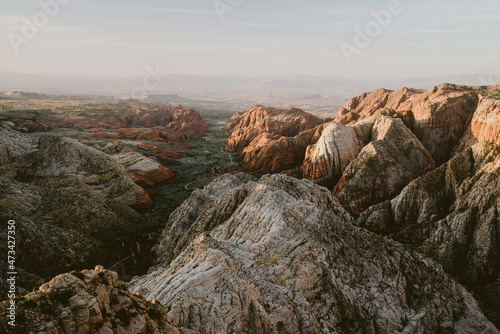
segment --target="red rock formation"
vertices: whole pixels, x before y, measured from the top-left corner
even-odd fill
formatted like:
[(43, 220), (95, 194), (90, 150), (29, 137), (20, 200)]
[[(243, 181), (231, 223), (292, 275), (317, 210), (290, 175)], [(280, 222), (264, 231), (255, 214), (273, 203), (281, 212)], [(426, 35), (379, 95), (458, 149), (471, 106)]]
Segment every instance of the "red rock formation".
[(201, 116), (196, 110), (190, 109), (180, 109), (175, 111), (174, 113), (172, 122), (165, 126), (167, 127), (165, 128), (173, 130), (185, 136), (187, 140), (199, 139), (207, 132), (208, 126)]
[(175, 174), (172, 170), (162, 165), (158, 165), (156, 168), (148, 169), (127, 169), (127, 173), (132, 180), (138, 185), (143, 188), (150, 188), (160, 183), (170, 180), (174, 178)]
[[(406, 88), (394, 91), (382, 89), (353, 98), (339, 111), (339, 115), (333, 122), (317, 126), (318, 120), (312, 116), (297, 109), (281, 110), (257, 106), (244, 113), (233, 115), (233, 122), (228, 126), (229, 136), (226, 146), (227, 151), (237, 152), (243, 169), (259, 174), (270, 173), (284, 173), (297, 177), (304, 177), (332, 189), (347, 209), (356, 216), (371, 205), (395, 196), (413, 179), (447, 161), (458, 151), (462, 150), (479, 141), (500, 142), (500, 101), (490, 98), (480, 98), (480, 93), (496, 97), (492, 87), (472, 87), (444, 84), (425, 91)], [(382, 117), (390, 130), (388, 136), (378, 134)]]
[[(185, 109), (179, 105), (171, 105), (167, 104), (161, 105), (126, 102), (122, 102), (107, 109), (97, 110), (91, 114), (78, 114), (74, 111), (67, 114), (59, 114), (41, 115), (40, 120), (24, 122), (18, 126), (20, 130), (27, 132), (47, 131), (54, 128), (61, 127), (67, 127), (88, 132), (103, 132), (114, 129), (125, 138), (135, 139), (143, 132), (136, 129), (129, 129), (134, 127), (153, 128), (159, 127), (158, 131), (163, 131), (168, 134), (164, 139), (169, 142), (178, 143), (185, 140), (191, 140), (198, 139), (204, 136), (207, 130), (208, 126), (199, 113), (192, 109)], [(154, 138), (160, 141), (159, 137)]]
[(127, 125), (124, 120), (116, 118), (113, 119), (113, 121), (109, 120), (102, 120), (94, 118), (91, 116), (58, 116), (46, 116), (46, 121), (52, 128), (65, 127), (69, 127), (71, 128), (85, 131), (86, 130), (92, 130), (96, 129), (103, 130), (113, 129), (117, 127), (123, 127)]
[(422, 93), (423, 91), (405, 88), (394, 91), (383, 89), (379, 89), (369, 93), (365, 93), (360, 96), (352, 98), (346, 105), (346, 106), (340, 109), (338, 115), (339, 117), (347, 115), (350, 113), (357, 115), (356, 120), (361, 120), (369, 117), (375, 114), (379, 110), (385, 108), (401, 111), (411, 109), (412, 103), (415, 97)]
[(131, 128), (121, 128), (114, 131), (124, 138), (133, 139), (135, 139), (144, 132), (137, 129)]
[(415, 99), (412, 110), (413, 122), (409, 126), (422, 143), (429, 151), (438, 165), (447, 161), (452, 155), (453, 150), (455, 149), (464, 133), (468, 120), (474, 112), (477, 106), (478, 101), (478, 97), (477, 93), (471, 91), (449, 90), (435, 87), (435, 88), (426, 92)]
[(149, 130), (151, 131), (144, 132), (136, 137), (138, 138), (136, 139), (143, 140), (154, 141), (159, 142), (163, 142), (167, 141), (162, 137), (162, 132), (157, 130)]
[[(500, 100), (483, 97), (481, 97), (479, 101), (478, 107), (473, 116), (470, 123), (467, 128), (465, 135), (462, 139), (459, 146), (458, 151), (459, 152), (479, 142), (486, 141), (500, 145)], [(500, 87), (500, 84), (496, 85)]]
[(137, 152), (125, 150), (111, 156), (124, 167), (129, 176), (135, 183), (143, 188), (153, 187), (155, 185), (172, 179), (175, 175), (174, 171), (162, 165), (153, 157), (147, 157)]
[(136, 196), (136, 200), (134, 204), (130, 205), (129, 205), (132, 209), (140, 211), (142, 210), (146, 210), (152, 208), (154, 204), (147, 191), (144, 190), (142, 193), (138, 193)]
[(353, 99), (344, 107), (339, 110), (339, 116), (336, 121), (342, 124), (353, 124), (374, 115), (380, 108), (389, 108), (394, 110), (397, 115), (403, 119), (405, 123), (415, 134), (432, 155), (437, 164), (441, 164), (448, 160), (464, 132), (468, 119), (475, 110), (478, 102), (478, 93), (470, 87), (451, 85), (446, 85), (437, 86), (427, 91), (423, 91), (405, 88), (395, 91), (380, 89), (368, 94), (364, 94)]
[(208, 126), (200, 114), (196, 111), (190, 108), (186, 109), (179, 105), (165, 105), (161, 106), (151, 105), (152, 111), (148, 112), (142, 112), (128, 117), (128, 124), (131, 126), (140, 126), (149, 128), (160, 127), (172, 130), (180, 134), (184, 140), (191, 140), (201, 138), (206, 133)]
[(301, 177), (302, 173), (299, 167), (303, 162), (306, 152), (308, 146), (316, 142), (321, 135), (324, 125), (321, 125), (316, 128), (304, 131), (293, 137), (283, 137), (265, 132), (256, 137), (243, 151), (238, 154), (242, 166), (246, 169), (260, 174), (273, 173), (279, 173), (283, 172), (288, 175), (297, 177)]
[(148, 105), (151, 107), (147, 110), (142, 110), (133, 114), (129, 114), (125, 116), (127, 120), (127, 124), (132, 127), (141, 127), (152, 128), (158, 126), (166, 126), (173, 121), (173, 113), (176, 112), (178, 107), (182, 110), (181, 106), (177, 107), (166, 105), (160, 106), (152, 105)]
[(15, 127), (16, 130), (23, 132), (31, 133), (32, 132), (44, 132), (51, 131), (52, 127), (49, 125), (43, 122), (37, 121), (33, 121), (35, 122), (24, 122)]
[(256, 106), (244, 113), (238, 115), (232, 123), (228, 125), (229, 133), (229, 137), (226, 146), (226, 150), (232, 152), (237, 152), (241, 151), (247, 146), (261, 133), (266, 132), (273, 135), (291, 137), (298, 135), (300, 132), (311, 129), (325, 122), (314, 116), (299, 109), (293, 108), (286, 110), (271, 108), (265, 108), (261, 106)]
[(190, 138), (190, 134), (182, 134), (171, 132), (172, 131), (160, 126), (157, 126), (148, 131), (142, 131), (137, 129), (131, 128), (122, 128), (114, 131), (117, 133), (123, 138), (143, 140), (150, 141), (163, 142), (167, 142), (171, 144), (180, 146), (188, 149), (193, 147), (182, 143), (182, 141)]
[(369, 93), (365, 93), (361, 95), (356, 97), (351, 98), (348, 102), (345, 107), (340, 108), (338, 115), (341, 116), (345, 115), (349, 113), (358, 108), (362, 101), (366, 99)]
[(173, 159), (179, 159), (184, 158), (187, 156), (185, 154), (178, 152), (174, 152), (162, 149), (156, 146), (149, 144), (140, 143), (140, 144), (135, 145), (138, 147), (150, 150), (160, 154), (168, 158)]
[(85, 132), (93, 133), (102, 132), (106, 132), (107, 129), (103, 128), (92, 128), (83, 130)]

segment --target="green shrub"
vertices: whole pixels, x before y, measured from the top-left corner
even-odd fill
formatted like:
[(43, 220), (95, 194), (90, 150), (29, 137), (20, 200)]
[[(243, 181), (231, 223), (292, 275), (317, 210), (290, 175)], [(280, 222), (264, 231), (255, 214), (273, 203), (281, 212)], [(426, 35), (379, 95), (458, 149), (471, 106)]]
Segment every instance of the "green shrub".
[(79, 272), (78, 272), (75, 270), (71, 271), (70, 274), (71, 274), (82, 280), (84, 280), (85, 276), (81, 271)]

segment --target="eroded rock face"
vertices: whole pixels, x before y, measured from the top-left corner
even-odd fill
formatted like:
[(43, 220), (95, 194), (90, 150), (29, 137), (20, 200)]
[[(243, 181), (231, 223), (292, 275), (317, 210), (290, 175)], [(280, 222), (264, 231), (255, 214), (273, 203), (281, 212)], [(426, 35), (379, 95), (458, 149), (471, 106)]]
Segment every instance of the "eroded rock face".
[(189, 108), (187, 109), (177, 109), (174, 113), (172, 122), (165, 127), (183, 135), (187, 139), (191, 140), (200, 138), (205, 134), (208, 128), (207, 123), (203, 119), (199, 112)]
[[(5, 225), (8, 220), (16, 220), (18, 241), (17, 250), (19, 254), (16, 265), (27, 273), (19, 282), (19, 287), (30, 289), (34, 280), (29, 274), (46, 279), (62, 272), (91, 265), (98, 261), (106, 262), (109, 256), (118, 256), (108, 250), (112, 243), (129, 237), (139, 228), (142, 221), (141, 217), (133, 208), (146, 208), (151, 206), (152, 202), (148, 194), (128, 177), (125, 170), (107, 154), (84, 145), (73, 139), (58, 137), (48, 137), (34, 138), (5, 128), (0, 131), (3, 149), (0, 153), (0, 216)], [(2, 228), (0, 233), (6, 241), (7, 228)], [(1, 251), (7, 253), (7, 242), (0, 246)]]
[(435, 87), (417, 98), (412, 109), (413, 123), (409, 125), (412, 130), (432, 155), (438, 165), (442, 164), (452, 157), (452, 153), (458, 144), (465, 131), (468, 120), (475, 111), (478, 103), (478, 95), (476, 92), (447, 90)]
[[(148, 157), (140, 153), (121, 143), (115, 142), (110, 142), (101, 147), (98, 146), (100, 150), (108, 154), (125, 169), (129, 177), (138, 185), (143, 188), (149, 188), (161, 183), (171, 180), (175, 177), (174, 171), (169, 168), (164, 166), (154, 157)], [(146, 149), (155, 151), (159, 153), (168, 152), (152, 145), (144, 144), (138, 144), (138, 146)]]
[(241, 164), (246, 170), (250, 170), (257, 174), (276, 173), (282, 172), (297, 177), (302, 177), (302, 172), (300, 167), (305, 157), (308, 147), (320, 137), (325, 124), (313, 129), (304, 131), (293, 137), (283, 137), (265, 132), (259, 135), (242, 151), (238, 155)]
[(318, 184), (332, 188), (340, 178), (348, 164), (358, 156), (365, 144), (360, 139), (354, 127), (332, 123), (324, 129), (317, 143), (309, 146), (303, 164), (303, 176), (308, 179)]
[(442, 332), (457, 333), (474, 332), (499, 333), (481, 312), (472, 296), (462, 287), (445, 274), (439, 265), (428, 259), (404, 249), (401, 245), (354, 226), (352, 217), (343, 209), (327, 189), (305, 180), (299, 180), (282, 175), (263, 176), (258, 182), (246, 174), (224, 175), (202, 190), (198, 190), (179, 208), (172, 214), (156, 250), (157, 264), (148, 275), (134, 279), (131, 285), (133, 291), (143, 292), (148, 299), (156, 299), (166, 306), (167, 312), (174, 325), (188, 328), (199, 333), (228, 332), (257, 333), (347, 333), (413, 332), (420, 333)]
[[(399, 194), (406, 185), (419, 176), (435, 168), (435, 164), (430, 154), (411, 131), (405, 126), (401, 120), (380, 114), (375, 118), (371, 132), (371, 140), (352, 161), (345, 169), (340, 180), (334, 188), (333, 192), (343, 206), (352, 214), (357, 216), (369, 207), (373, 205), (394, 197)], [(360, 146), (355, 146), (358, 150)]]
[(500, 145), (500, 100), (485, 97), (481, 97), (479, 101), (478, 107), (473, 116), (467, 128), (465, 135), (461, 140), (458, 150), (459, 152), (476, 143), (486, 141)]
[(15, 125), (11, 123), (10, 124), (6, 123), (2, 124), (0, 122), (0, 141), (3, 145), (0, 145), (0, 166), (7, 164), (14, 158), (21, 156), (31, 151), (35, 150), (37, 145), (37, 141), (35, 138), (24, 135), (10, 128)]
[(96, 196), (100, 199), (108, 198), (132, 206), (137, 205), (136, 198), (144, 193), (142, 189), (134, 185), (126, 176), (122, 168), (106, 154), (91, 148), (73, 139), (61, 137), (40, 137), (35, 150), (30, 151), (23, 155), (15, 158), (5, 167), (8, 172), (10, 166), (16, 169), (14, 178), (22, 182), (33, 182), (41, 186), (44, 181), (54, 187), (64, 188), (70, 185), (79, 189), (77, 194)]
[(237, 152), (241, 151), (246, 147), (259, 135), (263, 133), (267, 133), (278, 136), (292, 137), (297, 135), (301, 132), (315, 127), (324, 122), (318, 118), (299, 109), (293, 108), (286, 110), (271, 108), (267, 108), (260, 106), (256, 106), (241, 114), (236, 114), (232, 123), (228, 125), (229, 133), (229, 137), (226, 146), (226, 150), (230, 152)]
[(346, 106), (339, 111), (342, 120), (346, 119), (346, 115), (352, 114), (351, 118), (356, 122), (372, 116), (381, 108), (390, 108), (400, 115), (407, 125), (432, 155), (437, 164), (442, 164), (449, 159), (465, 131), (467, 122), (476, 109), (479, 98), (478, 93), (470, 87), (451, 85), (442, 85), (434, 87), (427, 91), (422, 91), (405, 88), (396, 91), (378, 90), (368, 94), (364, 94), (351, 100)]
[[(498, 120), (500, 113), (500, 105), (494, 97), (498, 93), (494, 87), (473, 87), (444, 84), (425, 91), (406, 88), (395, 91), (380, 89), (351, 99), (333, 122), (324, 123), (314, 128), (291, 135), (278, 126), (276, 131), (272, 132), (272, 114), (266, 115), (275, 109), (256, 107), (245, 113), (236, 114), (228, 128), (230, 136), (227, 143), (227, 150), (238, 151), (238, 158), (244, 170), (257, 174), (274, 173), (283, 173), (299, 178), (303, 177), (332, 189), (346, 209), (356, 216), (372, 205), (394, 197), (412, 180), (447, 161), (457, 153), (480, 141), (500, 142)], [(393, 124), (390, 128), (401, 129), (402, 133), (376, 138), (374, 125), (381, 116), (393, 118), (385, 124)], [(294, 125), (299, 122), (293, 117)]]
[[(156, 334), (167, 333), (186, 334), (195, 332), (173, 326), (167, 317), (165, 308), (156, 302), (149, 302), (143, 296), (130, 293), (124, 283), (118, 280), (118, 276), (115, 272), (104, 270), (101, 266), (97, 266), (95, 270), (85, 270), (68, 274), (59, 275), (47, 283), (42, 285), (38, 291), (31, 293), (17, 301), (16, 327), (11, 327), (8, 323), (9, 319), (3, 315), (0, 320), (0, 328), (2, 333), (41, 333), (54, 334), (58, 333), (77, 334), (91, 333), (108, 334), (116, 333), (139, 334)], [(8, 314), (9, 301), (4, 301), (0, 306), (2, 314)]]
[(500, 324), (500, 291), (495, 282), (499, 279), (500, 265), (498, 259), (500, 255), (499, 213), (500, 205), (500, 147), (494, 144), (479, 143), (463, 151), (447, 163), (410, 183), (401, 194), (392, 200), (370, 208), (356, 221), (359, 225), (382, 234), (391, 235), (394, 239), (416, 247), (423, 253), (441, 263), (446, 270), (460, 281), (479, 293), (496, 296), (496, 302), (484, 305), (487, 311), (496, 324)]
[(369, 93), (365, 93), (357, 97), (352, 98), (346, 105), (339, 110), (338, 116), (344, 116), (350, 114), (356, 115), (356, 121), (371, 117), (373, 115), (379, 110), (385, 108), (389, 108), (395, 110), (410, 110), (414, 100), (421, 94), (425, 92), (421, 90), (411, 89), (407, 87), (394, 91), (383, 89), (379, 89)]

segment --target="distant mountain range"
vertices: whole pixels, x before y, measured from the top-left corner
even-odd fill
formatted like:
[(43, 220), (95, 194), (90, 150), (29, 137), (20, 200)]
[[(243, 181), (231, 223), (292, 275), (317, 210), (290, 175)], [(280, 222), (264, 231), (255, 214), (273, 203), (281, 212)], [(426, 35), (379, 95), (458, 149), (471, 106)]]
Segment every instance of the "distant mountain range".
[(347, 99), (353, 96), (382, 87), (389, 89), (396, 89), (403, 86), (417, 88), (426, 88), (446, 82), (471, 85), (491, 85), (500, 80), (500, 75), (487, 74), (393, 79), (366, 80), (336, 77), (304, 76), (266, 77), (219, 76), (197, 75), (161, 74), (161, 80), (149, 80), (147, 85), (149, 89), (144, 88), (145, 77), (128, 77), (120, 78), (98, 77), (62, 76), (49, 76), (28, 74), (0, 73), (0, 91), (27, 91), (56, 95), (76, 94), (95, 95), (110, 95), (120, 98), (133, 97), (135, 91), (139, 91), (148, 95), (150, 100), (169, 100), (180, 103), (199, 101), (210, 101), (260, 99), (264, 100), (273, 95), (273, 100), (279, 100), (283, 96), (283, 102), (289, 101), (289, 96), (294, 95), (297, 99), (308, 100), (320, 100), (326, 98)]

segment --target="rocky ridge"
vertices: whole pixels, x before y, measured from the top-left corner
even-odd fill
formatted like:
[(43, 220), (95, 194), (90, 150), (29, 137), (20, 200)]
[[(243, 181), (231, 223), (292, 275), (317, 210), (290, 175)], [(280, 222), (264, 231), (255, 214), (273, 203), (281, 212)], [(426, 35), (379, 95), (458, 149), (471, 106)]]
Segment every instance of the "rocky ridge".
[(133, 291), (140, 291), (149, 299), (156, 299), (165, 306), (172, 323), (202, 333), (222, 332), (263, 333), (306, 333), (447, 332), (452, 333), (475, 332), (498, 333), (481, 312), (472, 296), (461, 286), (444, 273), (441, 267), (432, 261), (406, 249), (401, 245), (354, 226), (354, 220), (341, 206), (328, 190), (305, 180), (299, 180), (282, 175), (264, 176), (258, 181), (244, 174), (222, 176), (204, 189), (195, 191), (191, 197), (171, 215), (161, 239), (155, 249), (157, 264), (148, 275), (134, 279), (131, 285)]
[[(394, 197), (400, 193), (404, 186), (417, 177), (435, 168), (435, 164), (433, 158), (416, 137), (404, 124), (400, 119), (379, 114), (369, 119), (373, 123), (370, 133), (371, 137), (369, 143), (361, 149), (359, 153), (345, 168), (342, 176), (334, 188), (333, 192), (347, 211), (356, 216), (372, 205)], [(364, 122), (363, 127), (371, 123), (371, 122)]]
[(226, 150), (230, 152), (240, 152), (262, 133), (269, 133), (277, 136), (292, 137), (297, 135), (301, 132), (315, 127), (323, 123), (320, 119), (297, 108), (293, 108), (286, 110), (271, 108), (267, 108), (260, 106), (256, 106), (241, 114), (234, 114), (232, 123), (228, 125), (229, 134), (229, 138), (226, 144)]
[[(499, 131), (497, 119), (500, 114), (500, 106), (494, 97), (495, 87), (473, 87), (444, 84), (425, 91), (405, 88), (395, 91), (381, 89), (353, 98), (341, 109), (335, 120), (296, 134), (292, 131), (284, 136), (285, 128), (273, 133), (272, 127), (263, 127), (264, 121), (255, 117), (256, 107), (235, 116), (235, 122), (229, 125), (228, 149), (238, 152), (238, 157), (244, 169), (256, 174), (283, 173), (297, 177), (304, 177), (333, 190), (348, 211), (357, 215), (370, 206), (394, 197), (413, 179), (444, 163), (459, 152), (480, 141), (488, 141), (500, 144)], [(380, 115), (394, 119), (386, 122), (396, 125), (407, 140), (400, 140), (400, 134), (376, 139), (371, 133)], [(248, 140), (243, 134), (251, 134), (252, 140)]]
[[(155, 302), (149, 302), (142, 296), (130, 293), (123, 282), (118, 281), (118, 275), (113, 272), (104, 270), (100, 265), (93, 270), (86, 270), (60, 275), (43, 285), (36, 291), (16, 300), (17, 313), (16, 318), (16, 328), (8, 325), (9, 318), (4, 316), (0, 320), (0, 328), (3, 333), (41, 333), (54, 334), (58, 333), (77, 334), (89, 333), (108, 334), (116, 333), (139, 334), (159, 334), (163, 333), (180, 334), (192, 334), (192, 331), (174, 327), (169, 320), (164, 307)], [(8, 314), (9, 300), (0, 304), (0, 309), (4, 315)]]
[(394, 239), (411, 246), (442, 264), (445, 270), (480, 296), (483, 306), (497, 326), (500, 325), (500, 289), (497, 283), (500, 279), (500, 240), (498, 211), (500, 213), (500, 146), (483, 142), (466, 149), (445, 164), (410, 183), (398, 196), (391, 200), (372, 207), (365, 211), (357, 221), (358, 225), (384, 235), (389, 235)]
[[(23, 273), (18, 282), (19, 288), (31, 288), (35, 282), (52, 277), (62, 272), (84, 267), (101, 262), (109, 262), (109, 255), (118, 256), (117, 245), (123, 240), (135, 234), (142, 222), (141, 216), (133, 209), (141, 209), (150, 207), (152, 202), (147, 192), (132, 181), (122, 166), (108, 155), (85, 145), (73, 139), (61, 137), (34, 137), (18, 133), (3, 124), (0, 133), (0, 141), (3, 145), (0, 154), (0, 216), (5, 225), (9, 219), (16, 221), (16, 234), (18, 238), (17, 250), (19, 254), (16, 264)], [(7, 254), (7, 242), (0, 246), (3, 253)], [(0, 233), (6, 241), (7, 227)]]

